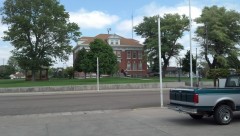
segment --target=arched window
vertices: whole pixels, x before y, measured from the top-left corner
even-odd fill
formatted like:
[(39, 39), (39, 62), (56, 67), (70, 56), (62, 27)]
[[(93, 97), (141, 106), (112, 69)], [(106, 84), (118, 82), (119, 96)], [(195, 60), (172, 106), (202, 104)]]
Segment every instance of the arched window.
[(127, 51), (127, 59), (131, 59), (131, 51)]
[(138, 64), (138, 70), (142, 70), (142, 63), (141, 60)]
[(133, 70), (137, 70), (137, 64), (134, 60), (133, 65)]
[(131, 65), (130, 61), (128, 61), (127, 66), (127, 70), (131, 70)]

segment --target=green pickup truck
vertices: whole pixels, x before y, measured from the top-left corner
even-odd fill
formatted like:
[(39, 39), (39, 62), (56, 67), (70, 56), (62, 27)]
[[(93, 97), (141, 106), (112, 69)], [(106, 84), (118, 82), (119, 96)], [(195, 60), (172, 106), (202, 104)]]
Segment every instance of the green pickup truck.
[(227, 77), (224, 88), (194, 88), (182, 89), (171, 89), (170, 92), (170, 101), (169, 108), (174, 110), (176, 111), (183, 112), (188, 114), (194, 119), (201, 119), (205, 116), (213, 116), (216, 123), (222, 125), (226, 125), (230, 123), (232, 121), (233, 117), (233, 111), (239, 111), (240, 109), (240, 75), (232, 75), (228, 77)]

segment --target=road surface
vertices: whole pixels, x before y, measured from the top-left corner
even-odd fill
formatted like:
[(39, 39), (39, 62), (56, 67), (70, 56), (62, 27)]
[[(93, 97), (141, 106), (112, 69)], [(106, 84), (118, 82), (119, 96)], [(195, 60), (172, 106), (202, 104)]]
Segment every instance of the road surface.
[[(11, 115), (17, 115), (36, 114), (49, 113), (68, 112), (85, 111), (106, 110), (129, 109), (141, 108), (152, 107), (160, 107), (160, 91), (130, 91), (128, 92), (121, 92), (89, 93), (85, 93), (63, 94), (39, 95), (26, 95), (6, 96), (0, 95), (0, 116)], [(163, 95), (164, 105), (166, 105), (169, 101), (168, 91), (164, 91)]]

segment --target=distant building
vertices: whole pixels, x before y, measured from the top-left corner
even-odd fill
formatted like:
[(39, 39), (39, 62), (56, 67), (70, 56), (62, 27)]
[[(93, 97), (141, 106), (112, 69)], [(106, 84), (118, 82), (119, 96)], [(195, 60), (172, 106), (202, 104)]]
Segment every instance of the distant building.
[(179, 72), (179, 69), (176, 67), (167, 67), (165, 75), (167, 77), (177, 77)]
[(110, 45), (113, 49), (119, 63), (119, 72), (125, 73), (133, 77), (142, 76), (146, 76), (147, 72), (147, 64), (143, 57), (144, 56), (143, 45), (139, 43), (139, 41), (132, 39), (125, 38), (121, 36), (114, 34), (100, 34), (94, 37), (81, 37), (78, 42), (76, 47), (74, 48), (73, 53), (73, 63), (76, 57), (76, 53), (84, 47), (87, 50), (89, 50), (89, 44), (95, 40), (93, 39), (101, 39)]
[(25, 78), (25, 74), (24, 74), (20, 72), (16, 72), (15, 74), (11, 74), (9, 77), (12, 79), (21, 79)]
[[(46, 66), (42, 66), (37, 70), (35, 72), (35, 80), (49, 80), (48, 75), (48, 69), (50, 69)], [(27, 81), (31, 81), (33, 77), (32, 70), (26, 70), (25, 73), (25, 80)]]

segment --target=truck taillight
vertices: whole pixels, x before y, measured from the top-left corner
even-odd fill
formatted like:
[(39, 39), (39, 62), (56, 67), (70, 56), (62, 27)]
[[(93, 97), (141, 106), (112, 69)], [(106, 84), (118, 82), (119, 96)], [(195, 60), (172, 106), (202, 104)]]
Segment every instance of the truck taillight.
[(199, 101), (199, 95), (198, 94), (194, 94), (193, 98), (193, 102), (196, 103), (200, 102)]

